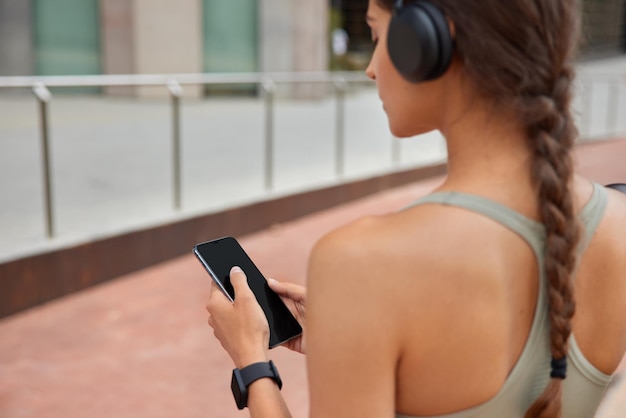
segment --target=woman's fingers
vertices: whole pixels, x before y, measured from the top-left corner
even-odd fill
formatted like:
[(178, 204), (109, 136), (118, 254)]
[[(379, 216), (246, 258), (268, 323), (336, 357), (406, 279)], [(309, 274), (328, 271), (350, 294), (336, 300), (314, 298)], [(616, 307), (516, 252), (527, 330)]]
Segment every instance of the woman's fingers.
[(269, 278), (268, 281), (269, 286), (277, 293), (281, 296), (285, 297), (294, 301), (304, 303), (306, 296), (306, 287), (292, 283), (285, 283)]

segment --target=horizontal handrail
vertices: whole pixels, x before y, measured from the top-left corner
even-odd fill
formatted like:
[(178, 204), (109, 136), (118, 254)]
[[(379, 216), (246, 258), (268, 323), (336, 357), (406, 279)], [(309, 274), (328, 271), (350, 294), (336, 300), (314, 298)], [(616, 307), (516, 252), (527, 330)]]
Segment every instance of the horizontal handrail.
[(210, 84), (214, 85), (237, 84), (261, 84), (268, 81), (275, 83), (331, 83), (338, 80), (354, 83), (359, 82), (372, 82), (362, 71), (338, 71), (336, 72), (288, 72), (248, 73), (206, 73), (190, 74), (186, 73), (174, 74), (138, 74), (104, 75), (47, 76), (20, 76), (0, 77), (0, 88), (31, 88), (39, 84), (43, 84), (48, 87), (87, 87), (110, 86), (155, 86), (166, 85), (173, 80), (182, 85), (193, 85)]
[[(363, 71), (341, 71), (331, 72), (326, 71), (322, 72), (278, 72), (256, 73), (185, 73), (163, 74), (124, 74), (90, 75), (38, 76), (0, 76), (0, 88), (32, 88), (39, 84), (49, 87), (82, 87), (127, 86), (155, 86), (166, 85), (173, 80), (182, 85), (197, 85), (208, 84), (217, 85), (240, 84), (261, 84), (267, 81), (271, 81), (275, 83), (329, 83), (338, 80), (354, 83), (371, 81)], [(626, 80), (626, 74), (620, 73), (598, 73), (591, 70), (580, 70), (577, 76), (581, 81), (591, 79), (595, 81), (604, 80)]]

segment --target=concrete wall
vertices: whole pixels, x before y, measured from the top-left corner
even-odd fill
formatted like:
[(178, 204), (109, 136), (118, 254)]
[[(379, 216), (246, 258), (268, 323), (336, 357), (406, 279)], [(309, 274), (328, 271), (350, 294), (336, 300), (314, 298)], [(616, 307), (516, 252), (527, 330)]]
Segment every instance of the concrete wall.
[[(325, 1), (297, 0), (260, 0), (260, 32), (259, 36), (260, 46), (260, 71), (271, 72), (302, 71), (326, 71), (328, 67), (328, 52), (329, 44), (328, 35), (329, 3)], [(299, 86), (292, 90), (297, 97), (312, 97), (319, 96), (319, 86)]]
[(260, 56), (260, 72), (284, 72), (293, 70), (294, 56), (294, 46), (293, 41), (294, 25), (294, 21), (292, 17), (294, 14), (294, 0), (260, 0), (259, 6), (260, 22), (259, 28)]
[[(175, 2), (168, 0), (100, 0), (102, 21), (103, 67), (106, 74), (134, 73), (146, 74), (195, 73), (202, 72), (202, 25), (201, 0), (179, 0)], [(165, 87), (138, 87), (135, 92), (142, 97), (162, 97), (168, 94)], [(202, 91), (200, 87), (191, 86), (185, 88), (185, 97), (198, 97)], [(110, 93), (128, 93), (130, 89), (108, 89)]]
[(323, 71), (327, 69), (328, 63), (328, 50), (329, 46), (328, 33), (329, 7), (328, 2), (321, 1), (301, 0), (296, 0), (293, 12), (294, 32), (293, 42), (294, 50), (294, 71)]
[[(197, 73), (202, 72), (202, 7), (201, 0), (134, 0), (133, 6), (136, 73)], [(158, 91), (152, 88), (140, 88), (140, 96), (161, 95)], [(185, 87), (185, 96), (198, 96), (201, 91), (199, 87)]]
[(0, 0), (0, 76), (16, 76), (33, 75), (34, 69), (32, 11), (31, 0)]
[[(295, 28), (293, 40), (294, 50), (294, 71), (324, 71), (328, 69), (329, 62), (329, 47), (330, 43), (328, 38), (329, 16), (329, 1), (296, 0), (294, 9), (293, 18)], [(296, 98), (307, 98), (324, 97), (326, 94), (325, 90), (321, 90), (319, 85), (298, 85), (294, 92)]]
[[(135, 70), (133, 27), (133, 19), (132, 4), (127, 0), (100, 0), (100, 7), (101, 31), (102, 70), (104, 74), (132, 74)], [(135, 91), (134, 87), (127, 87), (110, 87), (105, 89), (106, 94), (115, 95), (132, 95)]]

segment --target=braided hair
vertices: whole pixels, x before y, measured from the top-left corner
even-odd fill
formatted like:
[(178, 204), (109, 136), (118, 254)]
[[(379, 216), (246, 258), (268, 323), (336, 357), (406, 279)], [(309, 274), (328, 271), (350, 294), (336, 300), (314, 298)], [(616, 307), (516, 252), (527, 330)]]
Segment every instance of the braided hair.
[[(526, 131), (527, 145), (532, 154), (531, 176), (538, 198), (538, 212), (545, 229), (544, 268), (548, 284), (550, 335), (550, 348), (553, 360), (550, 383), (526, 413), (525, 418), (555, 418), (561, 415), (562, 380), (565, 376), (566, 360), (572, 318), (575, 311), (572, 276), (576, 263), (576, 250), (581, 230), (575, 215), (571, 185), (573, 178), (573, 163), (571, 151), (577, 136), (570, 109), (574, 74), (573, 57), (578, 42), (579, 24), (577, 0), (485, 0), (478, 2), (471, 0), (428, 0), (441, 9), (455, 25), (455, 54), (463, 63), (463, 69), (475, 83), (480, 94), (517, 114)], [(393, 1), (377, 0), (381, 7), (391, 11)]]

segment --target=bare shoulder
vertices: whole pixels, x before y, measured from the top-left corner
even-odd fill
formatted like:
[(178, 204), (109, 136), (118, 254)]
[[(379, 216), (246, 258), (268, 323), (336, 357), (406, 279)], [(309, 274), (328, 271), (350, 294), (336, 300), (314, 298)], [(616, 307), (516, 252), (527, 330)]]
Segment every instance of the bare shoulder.
[(343, 292), (349, 291), (352, 295), (359, 293), (358, 300), (364, 302), (368, 295), (370, 289), (375, 288), (379, 282), (385, 275), (384, 270), (388, 270), (393, 262), (390, 258), (393, 246), (388, 228), (392, 215), (364, 217), (329, 233), (320, 239), (314, 247), (310, 258), (309, 271), (309, 287), (331, 285), (336, 291)]
[(590, 253), (596, 261), (600, 261), (601, 264), (613, 266), (613, 272), (615, 276), (620, 278), (626, 290), (626, 246), (626, 241), (624, 238), (626, 235), (626, 194), (609, 188), (608, 192), (609, 196), (606, 210), (598, 228), (591, 242)]
[(626, 194), (616, 190), (608, 189), (608, 202), (607, 207), (592, 243), (594, 247), (602, 250), (598, 253), (603, 254), (603, 260), (610, 260), (611, 264), (621, 269), (621, 275), (626, 278), (626, 257), (622, 256), (626, 253), (626, 240), (623, 239), (626, 234)]
[(626, 242), (626, 194), (608, 189), (608, 203), (602, 218), (583, 255), (576, 278), (576, 294), (577, 312), (573, 322), (577, 342), (588, 360), (599, 369), (608, 374), (612, 373), (620, 362), (626, 350), (626, 291)]
[(457, 290), (467, 288), (467, 292), (481, 292), (494, 274), (490, 267), (479, 260), (491, 259), (496, 251), (500, 251), (502, 229), (490, 220), (462, 210), (434, 205), (425, 205), (388, 215), (366, 217), (338, 229), (323, 237), (316, 245), (311, 256), (309, 278), (311, 287), (331, 281), (333, 288), (358, 294), (361, 301), (372, 303), (371, 298), (376, 298), (378, 307), (381, 300), (393, 304), (410, 296), (415, 303), (410, 303), (411, 309), (440, 311), (440, 305), (433, 304), (442, 294), (448, 299), (458, 297), (450, 303), (460, 311), (481, 298), (471, 298)]
[(426, 241), (425, 237), (429, 236), (428, 230), (433, 228), (433, 220), (426, 211), (421, 211), (417, 209), (409, 216), (401, 212), (384, 215), (364, 217), (331, 232), (318, 241), (313, 250), (311, 257), (311, 267), (314, 271), (319, 268), (326, 270), (334, 269), (343, 271), (342, 278), (349, 280), (353, 273), (358, 273), (360, 278), (374, 276), (378, 273), (382, 273), (381, 269), (388, 271), (420, 256), (433, 260), (425, 251), (433, 251), (434, 247), (423, 247)]

